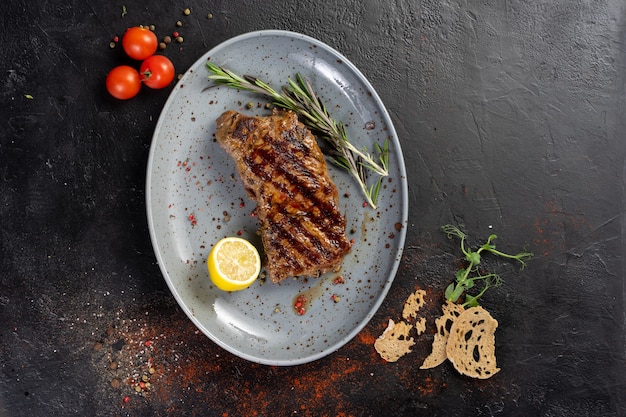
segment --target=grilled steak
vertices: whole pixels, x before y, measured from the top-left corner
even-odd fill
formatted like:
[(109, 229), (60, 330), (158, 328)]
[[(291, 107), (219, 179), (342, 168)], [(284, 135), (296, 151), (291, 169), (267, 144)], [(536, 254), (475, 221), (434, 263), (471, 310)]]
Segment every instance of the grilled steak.
[(351, 246), (345, 235), (345, 219), (338, 209), (338, 192), (328, 173), (325, 159), (314, 137), (306, 127), (298, 121), (296, 114), (290, 111), (277, 111), (266, 117), (249, 117), (233, 111), (227, 111), (218, 118), (216, 136), (219, 143), (235, 161), (239, 175), (248, 194), (257, 204), (256, 214), (259, 220), (261, 236), (267, 259), (266, 268), (271, 280), (276, 283), (288, 277), (306, 276), (315, 277), (332, 270), (337, 270)]

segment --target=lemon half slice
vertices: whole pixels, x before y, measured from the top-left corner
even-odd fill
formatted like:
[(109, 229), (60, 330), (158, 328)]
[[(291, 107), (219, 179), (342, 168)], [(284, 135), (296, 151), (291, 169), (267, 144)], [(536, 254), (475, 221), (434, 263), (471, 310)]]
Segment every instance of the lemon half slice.
[(256, 279), (260, 273), (261, 265), (261, 261), (260, 256), (255, 246), (245, 239), (236, 237), (228, 237), (222, 239), (215, 244), (210, 253), (207, 261), (209, 274), (212, 281), (219, 289), (226, 291), (236, 291), (244, 289), (250, 286)]

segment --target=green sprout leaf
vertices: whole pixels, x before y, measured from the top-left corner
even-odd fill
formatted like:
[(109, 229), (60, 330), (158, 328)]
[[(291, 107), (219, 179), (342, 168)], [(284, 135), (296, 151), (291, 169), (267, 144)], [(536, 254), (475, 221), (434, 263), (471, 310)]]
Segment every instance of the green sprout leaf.
[[(455, 303), (464, 294), (465, 296), (463, 304), (464, 307), (474, 307), (479, 305), (479, 300), (485, 293), (488, 289), (501, 285), (501, 280), (500, 276), (494, 273), (479, 273), (479, 268), (477, 268), (481, 261), (481, 253), (488, 253), (505, 259), (514, 260), (520, 263), (522, 270), (526, 265), (526, 261), (531, 258), (533, 254), (524, 250), (514, 255), (511, 255), (496, 249), (496, 245), (492, 242), (498, 237), (494, 234), (490, 235), (486, 243), (480, 245), (475, 252), (466, 247), (467, 235), (456, 226), (450, 224), (442, 226), (442, 231), (447, 234), (449, 238), (456, 238), (460, 239), (460, 247), (467, 263), (466, 267), (457, 271), (455, 275), (455, 282), (449, 285), (445, 291), (445, 299)], [(471, 293), (468, 291), (477, 288), (479, 293)]]

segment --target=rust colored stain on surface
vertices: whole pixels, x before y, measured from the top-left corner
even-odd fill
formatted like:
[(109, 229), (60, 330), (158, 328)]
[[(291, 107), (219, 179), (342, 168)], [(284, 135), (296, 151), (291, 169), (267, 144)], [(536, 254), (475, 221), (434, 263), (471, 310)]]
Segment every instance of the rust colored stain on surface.
[(593, 230), (589, 225), (585, 217), (581, 214), (570, 212), (559, 203), (555, 201), (550, 200), (545, 202), (543, 212), (536, 216), (533, 222), (533, 233), (532, 242), (537, 255), (548, 256), (552, 254), (556, 251), (563, 252), (567, 250), (566, 242), (581, 240), (584, 238), (592, 237)]
[[(218, 347), (192, 325), (183, 313), (157, 314), (153, 309), (119, 312), (107, 330), (93, 340), (92, 361), (106, 389), (107, 403), (116, 410), (112, 415), (147, 415), (152, 414), (241, 416), (293, 415), (308, 416), (329, 415), (346, 417), (364, 415), (377, 403), (395, 401), (390, 395), (391, 390), (404, 392), (406, 396), (413, 396), (417, 393), (425, 398), (435, 396), (446, 387), (442, 380), (417, 369), (429, 345), (428, 337), (423, 338), (414, 353), (394, 364), (385, 364), (372, 347), (379, 331), (383, 331), (385, 319), (376, 317), (357, 337), (338, 352), (313, 363), (294, 367), (277, 367), (254, 364), (236, 357)], [(362, 397), (362, 401), (354, 401), (354, 396)]]
[[(372, 379), (367, 370), (375, 363), (380, 363), (373, 349), (374, 335), (365, 329), (351, 344), (352, 348), (341, 352), (355, 354), (355, 359), (338, 353), (321, 360), (326, 365), (321, 367), (314, 363), (295, 367), (273, 367), (251, 363), (233, 356), (215, 345), (190, 323), (183, 314), (165, 315), (148, 311), (133, 313), (121, 313), (102, 335), (94, 341), (92, 352), (92, 364), (97, 370), (111, 402), (119, 405), (119, 414), (141, 415), (150, 412), (164, 412), (175, 415), (184, 412), (188, 415), (256, 416), (261, 415), (320, 415), (331, 408), (336, 416), (356, 416), (347, 398), (352, 392), (365, 389), (364, 378)], [(189, 404), (194, 404), (195, 412), (189, 412)], [(110, 363), (116, 363), (115, 369), (111, 369)], [(268, 387), (282, 387), (277, 390)]]

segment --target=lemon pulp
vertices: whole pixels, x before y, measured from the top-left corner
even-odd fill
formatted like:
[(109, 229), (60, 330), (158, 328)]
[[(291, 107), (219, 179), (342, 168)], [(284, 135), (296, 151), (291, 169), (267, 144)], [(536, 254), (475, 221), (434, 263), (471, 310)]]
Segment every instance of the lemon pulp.
[(218, 241), (211, 251), (207, 260), (209, 276), (213, 283), (219, 288), (225, 291), (236, 291), (244, 289), (250, 286), (256, 279), (260, 273), (261, 265), (260, 255), (255, 247), (250, 242), (245, 239), (236, 237), (227, 237)]

